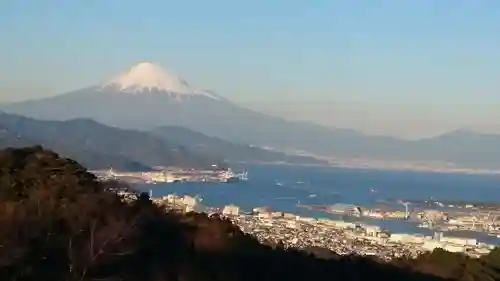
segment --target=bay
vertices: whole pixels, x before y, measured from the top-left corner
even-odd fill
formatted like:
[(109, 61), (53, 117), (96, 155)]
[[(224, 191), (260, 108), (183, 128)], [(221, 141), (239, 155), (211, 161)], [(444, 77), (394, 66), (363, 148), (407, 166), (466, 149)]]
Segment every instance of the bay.
[[(461, 200), (500, 203), (500, 175), (481, 175), (442, 173), (432, 173), (401, 171), (386, 171), (362, 169), (349, 169), (326, 167), (312, 167), (281, 165), (252, 165), (245, 167), (249, 172), (249, 181), (232, 183), (179, 183), (171, 184), (139, 185), (138, 188), (143, 191), (152, 190), (153, 196), (158, 197), (164, 196), (169, 194), (199, 196), (203, 198), (203, 205), (218, 207), (230, 204), (237, 205), (250, 212), (254, 207), (268, 206), (277, 211), (290, 212), (303, 216), (339, 219), (339, 216), (299, 208), (296, 204), (315, 205), (322, 205), (339, 203), (352, 204), (369, 207), (374, 205), (379, 201), (391, 198), (396, 199), (427, 199), (432, 198), (436, 200)], [(419, 228), (413, 223), (399, 221), (377, 220), (366, 220), (363, 222), (379, 225), (393, 232), (420, 233), (428, 235), (432, 234), (431, 230)], [(483, 242), (494, 244), (500, 244), (500, 239), (482, 234), (467, 232), (462, 232), (459, 236), (474, 237)], [(448, 234), (458, 236), (456, 232)]]

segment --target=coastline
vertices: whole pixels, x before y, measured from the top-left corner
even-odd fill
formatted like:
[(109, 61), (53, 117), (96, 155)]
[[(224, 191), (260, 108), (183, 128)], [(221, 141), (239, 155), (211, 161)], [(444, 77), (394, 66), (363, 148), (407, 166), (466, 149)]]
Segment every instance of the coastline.
[(466, 168), (425, 167), (400, 167), (402, 168), (373, 165), (374, 166), (364, 165), (334, 164), (302, 164), (298, 163), (278, 162), (238, 162), (241, 164), (254, 164), (265, 165), (288, 166), (315, 167), (326, 167), (346, 169), (361, 170), (404, 172), (432, 173), (445, 174), (453, 174), (476, 175), (500, 175), (500, 170), (488, 169)]
[(412, 172), (426, 173), (449, 174), (453, 174), (476, 175), (500, 175), (500, 170), (488, 170), (476, 169), (458, 168), (454, 169), (444, 168), (420, 168), (416, 167), (412, 168), (406, 168), (384, 167), (363, 167), (344, 165), (330, 165), (330, 167), (342, 168), (349, 169), (368, 170), (383, 171), (389, 171)]

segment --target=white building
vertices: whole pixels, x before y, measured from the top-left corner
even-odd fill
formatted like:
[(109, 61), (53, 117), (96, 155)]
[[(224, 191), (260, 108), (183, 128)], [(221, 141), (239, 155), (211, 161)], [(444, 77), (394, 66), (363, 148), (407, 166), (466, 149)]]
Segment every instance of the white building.
[(261, 213), (258, 213), (257, 217), (260, 219), (267, 219), (271, 217), (271, 213), (269, 212), (265, 212)]
[(425, 242), (425, 237), (422, 235), (414, 234), (398, 233), (394, 233), (390, 235), (389, 240), (390, 242), (403, 243), (420, 243), (420, 244)]
[(300, 219), (299, 220), (306, 223), (315, 223), (318, 221), (314, 218), (308, 217), (300, 217)]
[(273, 218), (279, 218), (283, 217), (283, 212), (272, 212), (271, 215)]
[(291, 213), (283, 213), (283, 218), (289, 220), (295, 220), (297, 216), (295, 214)]
[(175, 205), (179, 205), (183, 204), (183, 198), (175, 195), (174, 194), (170, 194), (165, 197), (161, 198), (165, 200), (169, 203)]
[(446, 244), (448, 245), (445, 245), (444, 250), (448, 251), (449, 252), (465, 252), (466, 250), (467, 249), (463, 246), (454, 245), (450, 244)]
[(126, 202), (132, 202), (138, 199), (137, 194), (131, 192), (123, 191), (118, 191), (117, 195), (118, 194), (121, 198), (122, 196), (122, 200)]
[(198, 203), (197, 203), (193, 205), (185, 205), (184, 207), (184, 211), (187, 212), (196, 212), (200, 213), (204, 211), (204, 206)]
[(367, 235), (370, 236), (376, 237), (378, 233), (380, 233), (382, 231), (380, 227), (378, 226), (366, 225), (362, 225), (362, 226), (365, 230)]
[(253, 212), (258, 214), (261, 213), (267, 213), (271, 212), (271, 209), (269, 207), (265, 207), (265, 206), (263, 207), (258, 207), (253, 209)]
[(289, 228), (296, 229), (300, 228), (300, 223), (296, 223), (298, 222), (294, 220), (291, 220), (287, 222), (286, 227)]
[(461, 245), (466, 246), (464, 245), (471, 246), (476, 246), (477, 244), (477, 239), (468, 238), (458, 237), (448, 236), (444, 236), (442, 237), (441, 237), (440, 241), (450, 243), (450, 244)]
[(429, 240), (431, 241), (425, 241), (422, 247), (424, 250), (432, 252), (433, 251), (437, 248), (444, 248), (445, 244), (445, 243), (434, 240)]
[(491, 250), (487, 248), (476, 248), (475, 251), (480, 254), (487, 254), (491, 252)]
[(202, 212), (203, 208), (198, 199), (198, 198), (185, 195), (184, 197), (180, 198), (173, 198), (175, 203), (175, 201), (178, 201), (174, 204), (182, 205), (181, 206), (185, 212)]
[(356, 224), (354, 223), (342, 221), (333, 221), (332, 223), (334, 227), (342, 229), (346, 229), (349, 228), (354, 229), (356, 226)]
[(182, 203), (187, 206), (191, 206), (191, 207), (195, 206), (198, 202), (196, 198), (186, 195), (185, 195), (182, 200)]
[(239, 215), (240, 209), (238, 206), (234, 205), (229, 205), (225, 206), (222, 212), (223, 215), (231, 216), (235, 216)]

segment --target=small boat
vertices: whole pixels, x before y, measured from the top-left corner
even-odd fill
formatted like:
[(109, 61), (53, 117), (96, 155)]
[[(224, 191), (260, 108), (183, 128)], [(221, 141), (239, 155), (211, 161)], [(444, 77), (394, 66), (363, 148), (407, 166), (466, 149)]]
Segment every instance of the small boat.
[(422, 228), (431, 228), (431, 224), (428, 223), (428, 222), (424, 222), (422, 223), (417, 225), (417, 227)]
[(275, 185), (278, 186), (282, 186), (284, 185), (280, 182), (276, 182)]

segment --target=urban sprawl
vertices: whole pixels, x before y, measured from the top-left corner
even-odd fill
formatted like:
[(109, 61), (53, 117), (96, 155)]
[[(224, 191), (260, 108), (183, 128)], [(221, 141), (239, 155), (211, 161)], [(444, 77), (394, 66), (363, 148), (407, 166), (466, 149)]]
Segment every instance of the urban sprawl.
[[(262, 242), (270, 242), (279, 243), (288, 248), (300, 248), (318, 247), (328, 249), (338, 254), (355, 254), (369, 256), (377, 256), (384, 260), (400, 257), (415, 257), (421, 253), (439, 248), (452, 252), (461, 252), (473, 257), (478, 257), (489, 253), (496, 246), (478, 242), (476, 239), (448, 236), (444, 236), (442, 232), (437, 232), (432, 236), (426, 236), (418, 234), (396, 233), (391, 233), (377, 226), (358, 223), (353, 223), (340, 220), (320, 219), (298, 216), (294, 214), (273, 211), (266, 207), (255, 208), (250, 212), (243, 212), (239, 206), (229, 205), (222, 208), (206, 207), (201, 203), (202, 199), (198, 197), (185, 196), (181, 197), (172, 194), (159, 198), (150, 198), (154, 203), (165, 208), (165, 210), (175, 210), (185, 212), (203, 212), (209, 215), (218, 214), (228, 218), (244, 232), (252, 235)], [(137, 194), (125, 191), (118, 191), (125, 201), (137, 200)]]

